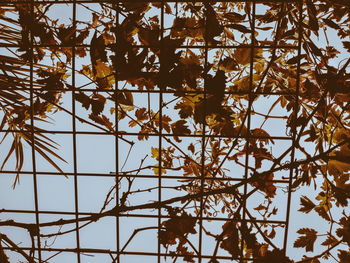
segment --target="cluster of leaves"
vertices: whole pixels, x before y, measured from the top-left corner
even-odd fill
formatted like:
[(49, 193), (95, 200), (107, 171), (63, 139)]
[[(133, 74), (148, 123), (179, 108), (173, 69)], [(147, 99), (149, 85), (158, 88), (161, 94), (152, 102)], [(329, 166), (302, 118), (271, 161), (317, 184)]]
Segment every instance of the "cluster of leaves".
[[(170, 245), (177, 245), (176, 252), (170, 253), (175, 256), (178, 255), (185, 255), (183, 259), (187, 262), (195, 262), (192, 256), (194, 253), (189, 251), (185, 244), (189, 242), (187, 238), (188, 234), (195, 234), (198, 232), (194, 229), (198, 220), (185, 212), (182, 212), (177, 209), (169, 208), (168, 211), (170, 219), (163, 222), (162, 225), (164, 229), (159, 232), (159, 236), (160, 242), (167, 250)], [(180, 213), (180, 215), (177, 214)]]
[[(7, 166), (12, 155), (16, 159), (14, 170), (21, 171), (25, 160), (24, 142), (48, 161), (59, 172), (63, 174), (59, 164), (65, 161), (59, 154), (57, 145), (37, 123), (46, 122), (58, 111), (73, 115), (63, 102), (63, 95), (74, 89), (73, 100), (87, 113), (87, 118), (80, 117), (76, 110), (74, 117), (79, 121), (125, 140), (123, 134), (134, 127), (139, 141), (148, 141), (151, 134), (163, 133), (168, 146), (162, 148), (150, 147), (150, 153), (156, 164), (150, 167), (140, 167), (136, 173), (151, 167), (154, 175), (165, 175), (177, 170), (183, 172), (183, 185), (174, 189), (186, 192), (192, 207), (167, 207), (170, 219), (163, 222), (158, 236), (163, 247), (177, 246), (172, 256), (185, 255), (184, 261), (194, 262), (195, 249), (188, 239), (189, 235), (196, 234), (197, 218), (201, 213), (210, 216), (217, 215), (219, 211), (230, 219), (222, 227), (222, 233), (215, 236), (217, 247), (227, 251), (234, 259), (243, 256), (254, 258), (259, 262), (291, 262), (282, 251), (273, 246), (273, 250), (267, 249), (276, 235), (275, 226), (239, 223), (235, 217), (249, 197), (257, 191), (263, 195), (263, 203), (252, 209), (267, 219), (277, 214), (278, 209), (271, 204), (278, 198), (277, 172), (293, 169), (292, 185), (287, 191), (293, 191), (314, 185), (317, 190), (314, 195), (302, 196), (300, 212), (307, 214), (314, 212), (331, 226), (322, 244), (327, 250), (311, 258), (304, 256), (303, 262), (317, 262), (318, 258), (328, 258), (336, 246), (349, 247), (349, 215), (343, 209), (348, 206), (350, 161), (350, 88), (349, 59), (343, 60), (338, 65), (333, 61), (350, 52), (350, 43), (346, 38), (350, 33), (349, 2), (342, 0), (305, 0), (301, 3), (271, 1), (261, 3), (241, 2), (137, 2), (129, 1), (112, 4), (102, 4), (94, 9), (85, 7), (91, 14), (87, 22), (77, 20), (67, 24), (51, 18), (48, 12), (52, 6), (48, 4), (13, 3), (0, 8), (0, 41), (6, 46), (16, 46), (16, 50), (8, 48), (5, 54), (0, 54), (0, 104), (2, 116), (0, 130), (4, 131), (4, 139), (12, 136), (13, 140), (2, 162), (1, 170)], [(275, 149), (277, 144), (264, 123), (273, 118), (286, 120), (285, 132), (293, 137), (293, 145), (277, 157)], [(305, 226), (296, 232), (300, 235), (293, 247), (312, 253), (320, 231)], [(172, 100), (155, 105), (149, 102), (146, 106), (136, 98), (132, 90), (147, 93), (149, 101), (151, 92), (172, 93)], [(244, 176), (242, 183), (254, 189), (249, 192), (240, 193), (231, 189), (233, 184), (221, 178)], [(267, 114), (261, 113), (257, 102), (267, 97), (271, 103)], [(252, 128), (250, 117), (257, 115), (265, 119), (259, 128)], [(347, 262), (350, 253), (340, 248), (338, 255), (340, 262)], [(184, 142), (183, 136), (199, 136), (186, 147), (179, 146)], [(278, 107), (286, 116), (276, 117), (271, 114)], [(240, 176), (234, 167), (243, 167), (245, 172)], [(295, 160), (285, 163), (285, 157), (292, 155)], [(117, 127), (116, 118), (119, 124), (126, 122), (127, 128)], [(333, 35), (338, 37), (338, 44), (332, 44)], [(233, 169), (225, 168), (223, 164), (229, 162)], [(211, 262), (218, 262), (215, 251)], [(81, 85), (76, 79), (89, 81)], [(244, 208), (251, 220), (256, 219)], [(269, 94), (278, 95), (276, 101)], [(7, 258), (0, 249), (0, 257)], [(77, 59), (84, 62), (78, 67)], [(251, 156), (254, 165), (247, 161)], [(170, 27), (164, 27), (164, 19)], [(52, 59), (52, 65), (46, 65)]]

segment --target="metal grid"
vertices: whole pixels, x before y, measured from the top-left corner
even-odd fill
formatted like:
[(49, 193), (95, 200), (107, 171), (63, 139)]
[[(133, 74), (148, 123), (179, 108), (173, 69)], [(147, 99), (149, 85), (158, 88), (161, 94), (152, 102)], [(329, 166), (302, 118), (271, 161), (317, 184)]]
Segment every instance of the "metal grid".
[[(174, 261), (173, 256), (168, 250), (164, 250), (158, 237), (156, 251), (152, 252), (142, 251), (130, 251), (124, 250), (121, 240), (122, 228), (129, 224), (121, 218), (149, 218), (156, 219), (158, 231), (162, 229), (162, 222), (171, 217), (165, 213), (161, 204), (166, 200), (163, 195), (165, 185), (164, 180), (171, 180), (175, 182), (185, 178), (180, 175), (162, 174), (163, 166), (163, 160), (159, 157), (157, 174), (142, 174), (138, 168), (139, 163), (134, 163), (134, 169), (137, 173), (131, 173), (122, 172), (124, 159), (127, 154), (120, 143), (133, 142), (129, 145), (134, 146), (134, 138), (141, 133), (135, 131), (121, 130), (117, 113), (114, 116), (115, 131), (109, 131), (105, 129), (95, 130), (84, 130), (77, 127), (79, 121), (76, 97), (79, 92), (96, 92), (95, 88), (76, 88), (80, 85), (76, 75), (79, 70), (76, 60), (77, 48), (83, 47), (89, 49), (91, 45), (82, 43), (76, 44), (77, 34), (73, 33), (73, 44), (63, 44), (59, 47), (71, 48), (72, 55), (71, 66), (71, 86), (67, 86), (64, 91), (71, 96), (71, 128), (67, 130), (55, 130), (54, 126), (49, 130), (41, 131), (42, 134), (49, 134), (71, 136), (72, 140), (72, 157), (69, 170), (64, 172), (67, 177), (73, 178), (74, 190), (74, 211), (51, 211), (40, 209), (40, 191), (38, 187), (38, 177), (43, 175), (62, 176), (60, 172), (46, 170), (38, 167), (38, 154), (35, 150), (36, 131), (34, 129), (35, 121), (34, 103), (38, 93), (37, 87), (33, 85), (35, 76), (34, 49), (38, 47), (50, 48), (50, 45), (37, 44), (32, 34), (30, 40), (30, 48), (29, 83), (28, 87), (17, 87), (19, 91), (27, 93), (29, 97), (31, 113), (30, 118), (31, 129), (23, 131), (5, 129), (1, 132), (15, 132), (27, 133), (31, 136), (32, 145), (31, 150), (32, 169), (14, 170), (2, 170), (2, 174), (18, 174), (22, 176), (31, 176), (33, 181), (34, 209), (3, 209), (1, 213), (22, 214), (35, 214), (35, 225), (44, 227), (44, 223), (41, 219), (41, 215), (55, 215), (59, 217), (74, 216), (66, 221), (75, 224), (75, 247), (71, 248), (60, 247), (56, 248), (46, 246), (41, 238), (36, 238), (35, 247), (18, 246), (26, 251), (34, 250), (35, 256), (40, 263), (49, 257), (44, 252), (64, 253), (69, 252), (76, 255), (76, 262), (96, 262), (90, 259), (83, 259), (82, 255), (88, 253), (109, 255), (111, 262), (135, 262), (140, 260), (146, 262), (163, 262)], [(202, 213), (207, 201), (206, 196), (202, 194), (209, 190), (204, 187), (210, 181), (217, 181), (216, 175), (220, 169), (227, 161), (227, 157), (234, 151), (237, 140), (245, 140), (246, 153), (244, 159), (244, 173), (242, 178), (219, 178), (223, 182), (231, 182), (236, 183), (243, 188), (243, 210), (242, 217), (239, 222), (274, 224), (284, 225), (284, 233), (280, 248), (285, 251), (287, 247), (291, 199), (291, 191), (288, 192), (285, 204), (287, 206), (285, 219), (275, 220), (260, 219), (248, 216), (250, 208), (246, 203), (246, 196), (248, 195), (250, 164), (249, 148), (251, 139), (269, 139), (289, 142), (291, 146), (290, 162), (294, 161), (295, 151), (296, 131), (294, 127), (288, 136), (255, 136), (249, 133), (242, 135), (240, 131), (234, 139), (230, 135), (208, 134), (204, 118), (201, 125), (202, 134), (184, 134), (164, 131), (162, 121), (165, 115), (165, 99), (166, 95), (175, 96), (190, 94), (203, 94), (205, 103), (208, 92), (205, 88), (192, 92), (170, 90), (164, 85), (159, 85), (158, 89), (152, 90), (129, 89), (133, 95), (137, 94), (156, 97), (158, 106), (159, 118), (159, 129), (155, 132), (144, 132), (143, 135), (155, 139), (156, 145), (152, 145), (149, 141), (149, 148), (156, 147), (160, 157), (171, 137), (178, 136), (190, 141), (201, 140), (201, 168), (199, 200), (200, 212), (197, 218), (199, 223), (197, 255), (193, 255), (195, 262), (207, 262), (212, 256), (204, 245), (204, 234), (202, 227), (207, 220), (214, 222), (224, 222), (229, 219), (225, 216), (209, 216)], [(119, 212), (115, 209), (110, 210), (109, 217), (115, 218), (115, 249), (99, 249), (92, 247), (81, 247), (82, 237), (80, 233), (83, 223), (78, 221), (83, 217), (89, 217), (93, 220), (100, 213), (86, 211), (82, 211), (79, 206), (79, 180), (85, 176), (93, 185), (96, 177), (115, 178), (115, 193), (114, 206), (118, 208), (123, 193), (120, 187), (122, 180), (139, 180), (156, 180), (157, 198), (154, 202), (160, 204), (154, 213), (147, 214), (137, 213)], [(78, 167), (78, 155), (83, 153), (78, 151), (79, 143), (77, 137), (82, 135), (99, 136), (109, 136), (114, 138), (115, 171), (107, 172), (81, 172)], [(175, 48), (199, 50), (205, 54), (203, 65), (204, 69), (209, 68), (210, 52), (214, 49), (249, 49), (253, 55), (256, 49), (270, 49), (272, 53), (270, 65), (274, 62), (277, 50), (295, 50), (297, 56), (301, 55), (301, 26), (299, 26), (299, 38), (296, 45), (280, 44), (277, 38), (269, 45), (263, 44), (254, 38), (247, 44), (214, 46), (206, 41), (200, 46), (182, 45)], [(249, 70), (249, 91), (225, 91), (225, 95), (236, 95), (247, 96), (247, 108), (242, 123), (246, 123), (248, 131), (252, 129), (253, 103), (256, 95), (291, 96), (295, 97), (292, 116), (294, 119), (298, 108), (300, 62), (297, 62), (295, 92), (255, 90), (253, 77), (254, 73), (254, 57), (250, 55)], [(71, 17), (72, 26), (77, 27), (78, 5), (100, 3), (109, 6), (115, 13), (115, 35), (116, 43), (109, 46), (115, 46), (118, 53), (121, 15), (118, 7), (123, 1), (82, 1), (75, 0), (69, 1), (1, 1), (2, 5), (7, 6), (22, 4), (31, 5), (31, 19), (35, 20), (34, 9), (37, 4), (48, 4), (56, 6), (69, 4), (72, 12)], [(226, 139), (233, 139), (227, 154), (210, 177), (206, 177), (206, 146), (209, 139)], [(165, 48), (165, 3), (175, 4), (180, 1), (146, 1), (160, 3), (158, 16), (160, 24), (160, 45), (156, 46), (137, 44), (133, 48), (159, 49), (159, 76), (165, 75), (163, 64), (167, 58), (162, 55)], [(120, 85), (119, 77), (120, 73), (117, 68), (114, 75), (116, 85), (110, 90), (98, 90), (98, 93), (113, 93), (115, 97), (114, 104), (115, 109), (121, 108), (118, 94), (123, 94), (127, 90)], [(261, 1), (241, 1), (245, 3), (250, 2), (252, 22), (251, 31), (255, 34), (256, 11)], [(286, 185), (288, 190), (291, 186), (294, 168), (290, 168), (288, 177), (272, 180), (271, 182)], [(296, 5), (299, 11), (299, 19), (302, 19), (302, 1), (282, 1)], [(1, 43), (1, 48), (17, 48), (16, 44), (6, 43)], [(231, 256), (221, 256), (217, 255), (215, 259), (231, 261)], [(239, 258), (243, 261), (243, 240)], [(186, 176), (187, 180), (198, 179), (198, 176)], [(177, 255), (179, 261), (186, 255)], [(211, 26), (206, 19), (205, 27)], [(239, 1), (219, 1), (231, 3)], [(279, 5), (279, 1), (269, 1)], [(204, 78), (204, 88), (208, 79)], [(124, 255), (138, 256), (128, 258)], [(148, 102), (148, 107), (155, 105)], [(131, 158), (136, 154), (131, 151)], [(14, 91), (13, 86), (8, 89)], [(202, 3), (201, 1), (190, 1)]]

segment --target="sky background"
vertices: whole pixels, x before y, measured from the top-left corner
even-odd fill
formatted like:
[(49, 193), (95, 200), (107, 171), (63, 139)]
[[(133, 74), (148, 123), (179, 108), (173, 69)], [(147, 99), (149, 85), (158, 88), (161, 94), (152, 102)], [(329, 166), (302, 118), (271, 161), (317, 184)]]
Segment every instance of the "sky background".
[[(78, 134), (76, 138), (77, 152), (77, 172), (106, 174), (98, 176), (79, 176), (77, 185), (79, 212), (87, 213), (100, 211), (107, 193), (115, 184), (115, 177), (109, 174), (116, 171), (116, 159), (119, 159), (119, 167), (123, 167), (124, 171), (137, 168), (144, 157), (148, 155), (144, 162), (144, 166), (157, 164), (151, 157), (151, 147), (158, 147), (158, 136), (151, 137), (146, 141), (138, 141), (136, 136), (125, 136), (126, 139), (137, 142), (133, 148), (127, 160), (129, 145), (118, 139), (118, 158), (116, 158), (116, 138), (111, 135), (92, 135)], [(40, 222), (74, 218), (75, 206), (74, 176), (44, 174), (48, 172), (57, 172), (40, 155), (36, 154), (37, 181), (39, 206), (40, 214)], [(23, 213), (0, 212), (0, 220), (11, 219), (22, 222), (35, 222), (35, 215), (25, 211), (34, 211), (34, 186), (32, 172), (31, 148), (26, 144), (25, 149), (26, 160), (23, 169), (29, 173), (20, 175), (20, 182), (13, 190), (12, 185), (16, 175), (9, 172), (15, 166), (15, 160), (12, 156), (0, 177), (0, 207), (7, 210), (23, 210)], [(307, 215), (298, 212), (300, 196), (310, 193), (314, 188), (303, 187), (292, 195), (287, 255), (293, 259), (299, 260), (305, 249), (292, 248), (297, 237), (295, 233), (301, 226), (324, 230), (328, 229), (328, 223), (313, 212)], [(115, 250), (117, 246), (116, 235), (116, 219), (108, 216), (80, 230), (80, 248), (90, 248)], [(157, 226), (157, 218), (131, 217), (119, 217), (120, 244), (122, 248), (136, 228), (151, 226)], [(69, 134), (56, 134), (51, 136), (59, 145), (58, 152), (68, 163), (58, 162), (64, 172), (70, 173), (74, 172), (73, 151), (73, 136)], [(147, 230), (136, 235), (125, 251), (153, 252), (157, 254), (157, 230)], [(52, 116), (52, 124), (42, 123), (37, 125), (50, 130), (72, 131), (72, 117), (64, 112), (57, 112)], [(42, 240), (42, 247), (58, 248), (76, 248), (76, 234), (74, 233)], [(1, 227), (0, 231), (8, 236), (22, 246), (30, 247), (31, 243), (28, 233), (20, 228)], [(276, 216), (272, 216), (270, 220), (285, 220), (287, 201), (287, 195), (282, 186), (278, 185), (277, 196), (273, 201), (279, 212)], [(60, 4), (51, 7), (48, 16), (60, 18), (60, 23), (70, 24), (72, 5)], [(271, 136), (285, 136), (285, 120), (272, 119), (266, 122), (264, 128)], [(129, 206), (159, 199), (157, 189), (149, 192), (137, 194), (129, 200)], [(86, 253), (81, 255), (82, 263), (97, 263), (112, 262), (109, 254)], [(254, 109), (261, 113), (267, 113), (278, 96), (260, 97), (254, 104)], [(157, 258), (152, 256), (121, 255), (121, 263), (156, 262)], [(133, 190), (150, 188), (158, 185), (158, 178), (137, 178), (133, 186)], [(50, 259), (49, 263), (76, 262), (76, 254), (64, 252)], [(290, 146), (290, 141), (276, 140), (272, 150), (274, 156), (278, 156)], [(203, 253), (210, 256), (215, 246), (215, 240), (204, 235), (203, 244)], [(217, 234), (222, 232), (221, 226), (225, 222), (205, 221), (204, 226), (210, 231)], [(92, 14), (80, 5), (77, 10), (77, 19), (90, 21)], [(147, 94), (134, 94), (134, 104), (147, 106)], [(186, 192), (163, 189), (162, 193), (163, 199), (186, 194)], [(255, 207), (264, 200), (261, 194), (257, 193), (249, 199), (248, 206)], [(66, 92), (63, 96), (64, 105), (68, 110), (72, 110), (72, 93)], [(278, 226), (276, 237), (273, 241), (279, 246), (283, 244), (284, 229)], [(252, 128), (258, 128), (265, 119), (253, 114), (252, 119)], [(0, 146), (0, 152), (6, 152), (12, 142), (10, 135)], [(95, 129), (76, 121), (77, 131), (91, 131)], [(270, 113), (274, 115), (289, 115), (282, 107), (278, 106)], [(119, 123), (119, 130), (138, 131), (127, 126), (128, 119)], [(164, 114), (177, 117), (177, 113), (172, 110), (174, 103), (163, 110)], [(22, 259), (17, 253), (8, 252), (11, 262), (17, 262)], [(88, 116), (78, 101), (76, 107), (78, 116)], [(176, 180), (168, 179), (164, 176), (163, 184), (172, 186), (180, 183)], [(185, 149), (194, 139), (184, 137), (180, 148)], [(89, 64), (89, 57), (77, 59), (76, 66)], [(159, 94), (151, 94), (151, 105), (157, 107)], [(158, 210), (147, 210), (133, 212), (157, 216)], [(227, 163), (227, 168), (231, 168), (230, 173), (239, 174), (243, 172)], [(42, 229), (44, 234), (59, 230), (58, 226)], [(194, 245), (198, 246), (198, 233), (189, 237)], [(77, 76), (75, 84), (79, 85), (87, 82), (81, 76)], [(127, 183), (123, 178), (120, 187), (120, 192), (126, 191)], [(53, 256), (56, 252), (42, 252), (43, 259)], [(316, 243), (314, 254), (322, 252), (323, 247)], [(341, 44), (335, 36), (333, 45), (341, 49)], [(219, 250), (218, 256), (230, 256), (223, 250)], [(344, 58), (340, 57), (333, 62), (336, 67)], [(250, 212), (257, 218), (262, 217), (251, 208)], [(173, 95), (165, 95), (164, 100), (171, 101)], [(289, 176), (289, 170), (275, 176)], [(324, 45), (325, 39), (321, 36), (318, 42)], [(54, 211), (59, 211), (67, 214), (50, 214)], [(73, 226), (63, 226), (61, 231), (69, 229)], [(1, 48), (2, 54), (10, 54), (5, 49)], [(261, 5), (256, 11), (264, 12)], [(150, 169), (141, 173), (152, 174)], [(268, 32), (260, 37), (269, 37)], [(337, 262), (331, 259), (323, 262)], [(93, 3), (90, 8), (98, 8)], [(109, 208), (116, 204), (113, 200)], [(180, 257), (176, 262), (183, 262)], [(50, 64), (48, 59), (43, 62)], [(173, 262), (169, 259), (163, 262)], [(167, 141), (163, 140), (165, 146)]]

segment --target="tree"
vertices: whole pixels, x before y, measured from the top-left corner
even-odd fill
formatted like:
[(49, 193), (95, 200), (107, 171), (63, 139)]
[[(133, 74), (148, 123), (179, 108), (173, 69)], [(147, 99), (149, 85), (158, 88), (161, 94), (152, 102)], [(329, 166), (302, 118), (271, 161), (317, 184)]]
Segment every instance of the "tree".
[[(0, 262), (9, 262), (8, 251), (13, 250), (28, 262), (47, 262), (36, 253), (41, 240), (66, 234), (83, 228), (104, 218), (124, 216), (131, 212), (153, 209), (158, 211), (158, 225), (136, 229), (117, 253), (111, 253), (111, 262), (117, 262), (135, 236), (150, 229), (156, 229), (158, 234), (158, 253), (162, 246), (174, 262), (180, 258), (189, 263), (206, 258), (212, 262), (219, 262), (226, 257), (233, 260), (252, 259), (256, 262), (316, 262), (333, 257), (344, 263), (349, 261), (349, 216), (348, 212), (350, 157), (350, 76), (348, 72), (350, 43), (346, 38), (350, 33), (349, 3), (344, 0), (305, 0), (297, 1), (195, 2), (142, 1), (100, 2), (95, 5), (73, 3), (69, 7), (74, 15), (67, 21), (56, 19), (50, 10), (65, 3), (10, 2), (0, 8), (0, 39), (1, 43), (0, 84), (1, 129), (4, 141), (11, 139), (2, 161), (1, 170), (17, 172), (13, 186), (17, 187), (25, 162), (32, 156), (40, 156), (62, 176), (79, 177), (75, 160), (71, 165), (75, 167), (72, 174), (61, 168), (65, 161), (55, 140), (55, 123), (48, 129), (40, 126), (61, 112), (73, 117), (73, 127), (67, 134), (72, 134), (75, 147), (78, 123), (90, 128), (87, 133), (101, 133), (115, 136), (116, 140), (129, 145), (129, 153), (121, 164), (118, 156), (117, 173), (111, 172), (117, 181), (108, 193), (99, 213), (39, 223), (27, 223), (9, 219), (0, 221), (0, 226), (26, 229), (32, 240), (32, 250), (25, 249), (8, 235), (0, 234)], [(300, 212), (322, 218), (330, 227), (326, 229), (307, 226), (299, 228), (293, 246), (306, 252), (293, 259), (286, 256), (287, 237), (291, 228), (291, 192), (300, 198)], [(196, 246), (190, 237), (196, 235), (210, 237), (214, 243), (212, 252), (205, 251), (201, 241)], [(134, 196), (157, 191), (159, 200), (145, 200), (140, 204), (129, 203)], [(158, 179), (158, 185), (135, 190), (134, 186), (141, 177)], [(147, 146), (148, 154), (125, 168), (137, 154), (134, 150), (140, 142)], [(52, 226), (72, 225), (71, 229), (43, 234), (42, 229)], [(210, 220), (222, 224), (209, 232), (204, 222)], [(286, 223), (273, 221), (274, 215), (287, 214)], [(162, 193), (167, 189), (174, 190), (176, 197), (163, 198)], [(284, 242), (278, 241), (276, 233), (285, 230)], [(66, 94), (71, 96), (74, 107), (67, 107)], [(150, 141), (155, 136), (159, 145), (152, 145)], [(89, 15), (79, 16), (78, 7)], [(175, 179), (167, 185), (162, 182), (169, 178)], [(288, 196), (282, 206), (282, 196)], [(283, 146), (283, 141), (290, 142), (287, 147)], [(24, 150), (29, 146), (32, 152)]]

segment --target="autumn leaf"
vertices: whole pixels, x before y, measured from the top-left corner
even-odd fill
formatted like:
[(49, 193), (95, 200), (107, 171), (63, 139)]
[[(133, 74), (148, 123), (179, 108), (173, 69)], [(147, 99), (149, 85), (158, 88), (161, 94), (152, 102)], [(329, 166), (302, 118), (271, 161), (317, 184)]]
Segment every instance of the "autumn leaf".
[(184, 170), (184, 174), (185, 178), (187, 176), (193, 175), (199, 177), (201, 173), (200, 166), (197, 164), (193, 162), (189, 163), (191, 164), (182, 167), (182, 169)]
[(272, 182), (268, 180), (273, 180), (274, 176), (272, 172), (271, 174), (260, 176), (256, 178), (255, 179), (252, 183), (250, 184), (256, 187), (260, 190), (266, 193), (266, 197), (267, 196), (271, 198), (275, 197), (276, 193), (276, 189), (277, 189), (273, 182)]
[(187, 135), (185, 134), (190, 134), (191, 131), (189, 130), (187, 125), (185, 124), (188, 123), (184, 120), (180, 120), (178, 121), (177, 121), (171, 125), (172, 129), (175, 134), (182, 134)]
[(239, 31), (243, 33), (251, 33), (252, 31), (252, 30), (243, 25), (239, 24), (229, 24), (231, 25), (227, 25), (227, 27), (232, 28)]
[(323, 208), (327, 213), (332, 206), (331, 199), (333, 198), (329, 195), (331, 194), (326, 190), (326, 192), (321, 192), (316, 196), (316, 200), (318, 200), (320, 201), (318, 206)]
[(180, 255), (182, 255), (184, 256), (183, 259), (185, 262), (195, 263), (194, 258), (194, 252), (190, 251), (188, 251), (188, 248), (184, 246), (180, 243), (176, 249), (176, 251), (170, 251), (170, 256), (171, 254), (172, 258), (176, 258)]
[(174, 138), (177, 142), (181, 142), (181, 141), (178, 136), (179, 135), (186, 135), (191, 133), (191, 132), (186, 124), (187, 122), (184, 120), (180, 120), (176, 122), (172, 124), (171, 123), (171, 128), (174, 134), (177, 134), (174, 137)]
[(113, 71), (111, 67), (101, 60), (97, 60), (95, 64), (96, 76), (99, 78), (104, 78), (112, 75)]
[(316, 211), (319, 216), (328, 221), (332, 220), (331, 219), (327, 212), (329, 210), (324, 207), (326, 206), (317, 206), (313, 209)]
[(88, 110), (91, 104), (91, 100), (89, 96), (88, 96), (84, 93), (82, 92), (78, 92), (80, 93), (75, 93), (75, 99), (80, 102), (85, 109)]
[(159, 169), (159, 167), (153, 167), (152, 169), (154, 173), (154, 175), (158, 175), (156, 176), (161, 175), (162, 175), (167, 173), (166, 169), (162, 168), (163, 169)]
[(90, 115), (89, 113), (89, 118), (95, 122), (104, 126), (109, 130), (113, 132), (114, 132), (113, 124), (106, 116), (102, 114), (103, 115), (96, 115), (92, 113)]
[(93, 67), (95, 66), (98, 60), (99, 60), (102, 62), (107, 62), (107, 54), (104, 39), (102, 35), (101, 34), (98, 38), (97, 35), (97, 31), (96, 31), (93, 36), (90, 44), (91, 46), (90, 51), (91, 63)]
[(157, 159), (159, 155), (159, 149), (154, 147), (151, 147), (151, 157)]
[(308, 213), (314, 209), (315, 205), (307, 196), (303, 196), (300, 199), (301, 205), (302, 207), (297, 211), (305, 212), (303, 213)]
[(227, 73), (228, 72), (236, 71), (239, 70), (239, 66), (237, 62), (234, 58), (228, 57), (227, 57), (219, 63), (219, 69)]
[(140, 121), (147, 120), (149, 117), (147, 113), (147, 112), (146, 108), (140, 108), (136, 110), (135, 115), (138, 121)]
[(249, 48), (237, 48), (239, 49), (235, 49), (233, 56), (236, 61), (240, 64), (242, 65), (246, 65), (250, 63), (251, 59), (251, 55), (252, 53), (254, 58), (254, 61), (256, 61), (256, 59), (261, 57), (262, 55), (262, 50), (260, 49), (255, 48), (253, 53), (251, 52), (253, 51)]
[(299, 248), (306, 248), (304, 249), (308, 252), (310, 251), (312, 252), (314, 248), (314, 244), (317, 238), (317, 231), (313, 230), (315, 229), (305, 228), (301, 228), (296, 232), (302, 235), (294, 242), (294, 247)]
[(321, 245), (326, 246), (331, 246), (338, 242), (338, 240), (334, 237), (331, 235), (329, 235), (325, 241), (321, 243)]
[[(273, 144), (274, 144), (274, 140), (271, 138), (269, 137), (271, 137), (265, 130), (260, 128), (256, 128), (251, 130), (251, 134), (255, 137), (257, 137), (259, 141), (261, 141), (265, 143), (269, 143), (269, 141)], [(258, 138), (261, 137), (263, 138)]]
[(94, 115), (98, 115), (104, 110), (104, 106), (106, 102), (106, 98), (102, 95), (98, 94), (94, 94), (92, 97), (90, 102), (92, 107), (92, 112)]
[(238, 229), (236, 225), (238, 223), (231, 221), (227, 221), (222, 227), (223, 231), (220, 235), (221, 240), (222, 239), (220, 246), (222, 248), (228, 252), (233, 256), (231, 257), (236, 257), (240, 254), (239, 243), (239, 236)]
[[(133, 106), (134, 105), (134, 101), (132, 93), (129, 91), (125, 91), (123, 92), (118, 92), (117, 97), (117, 99), (115, 99), (119, 102), (118, 103), (129, 106)], [(141, 112), (137, 113), (140, 114), (140, 113)]]
[(350, 252), (343, 250), (339, 250), (338, 256), (340, 261), (338, 262), (341, 263), (346, 263), (350, 262)]
[(340, 220), (340, 229), (339, 227), (336, 231), (337, 236), (342, 238), (342, 241), (346, 242), (348, 245), (349, 247), (350, 245), (350, 217), (342, 217)]
[(177, 243), (177, 238), (180, 242), (185, 242), (185, 237), (189, 234), (193, 234), (197, 233), (195, 227), (197, 219), (193, 217), (185, 212), (182, 212), (179, 216), (178, 214), (179, 212), (169, 207), (169, 215), (172, 217), (161, 224), (165, 228), (159, 232), (159, 236), (161, 244), (165, 247), (168, 247), (168, 245), (172, 245)]

